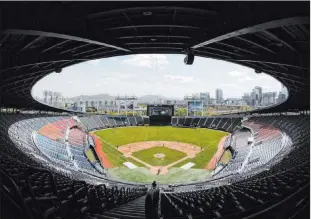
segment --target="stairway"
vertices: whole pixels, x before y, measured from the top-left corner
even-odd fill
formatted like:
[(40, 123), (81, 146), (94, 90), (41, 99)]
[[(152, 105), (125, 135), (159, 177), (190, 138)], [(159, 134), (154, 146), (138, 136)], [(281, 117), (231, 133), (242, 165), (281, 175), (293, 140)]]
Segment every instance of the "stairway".
[(105, 211), (103, 215), (94, 215), (91, 217), (89, 216), (86, 218), (91, 219), (91, 218), (98, 219), (145, 219), (145, 199), (146, 195), (137, 199), (126, 204), (112, 209), (106, 212)]

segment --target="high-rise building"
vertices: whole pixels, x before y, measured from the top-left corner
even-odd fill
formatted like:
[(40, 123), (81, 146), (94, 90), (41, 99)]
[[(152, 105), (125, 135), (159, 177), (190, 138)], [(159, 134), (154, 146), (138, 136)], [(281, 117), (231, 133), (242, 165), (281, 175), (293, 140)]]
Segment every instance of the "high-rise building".
[(204, 105), (208, 105), (210, 101), (210, 93), (208, 92), (201, 92), (200, 94), (200, 98), (203, 102)]
[(280, 91), (278, 97), (277, 102), (280, 103), (281, 103), (285, 101), (287, 97), (286, 94), (282, 93), (282, 91)]
[(252, 99), (250, 94), (248, 93), (244, 93), (243, 97), (242, 95), (242, 100), (248, 105), (253, 105)]
[(262, 105), (264, 106), (268, 106), (271, 105), (276, 104), (276, 92), (265, 92), (267, 93), (263, 93), (262, 101)]
[(200, 99), (205, 100), (209, 100), (210, 98), (210, 93), (208, 92), (201, 92), (200, 95)]
[(216, 98), (216, 104), (221, 104), (223, 100), (223, 93), (222, 89), (216, 89), (216, 96), (215, 94)]
[(57, 107), (63, 107), (64, 103), (64, 98), (60, 92), (56, 92), (44, 90), (43, 93), (43, 102), (49, 105)]
[(288, 92), (287, 88), (283, 85), (281, 87), (281, 93), (285, 95), (286, 98), (288, 96)]
[(43, 101), (44, 103), (48, 103), (48, 95), (49, 95), (47, 90), (44, 90), (43, 93)]
[(200, 94), (198, 93), (193, 93), (192, 96), (193, 99), (200, 99)]
[(253, 90), (252, 95), (253, 102), (254, 104), (252, 105), (257, 106), (261, 106), (262, 104), (262, 87), (256, 86)]

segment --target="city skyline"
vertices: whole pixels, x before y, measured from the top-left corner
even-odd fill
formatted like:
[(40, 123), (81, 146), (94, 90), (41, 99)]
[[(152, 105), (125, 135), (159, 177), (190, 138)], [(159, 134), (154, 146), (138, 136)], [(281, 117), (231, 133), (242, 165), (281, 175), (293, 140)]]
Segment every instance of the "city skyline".
[[(135, 99), (136, 103), (163, 104), (174, 104), (185, 105), (188, 101), (193, 100), (197, 100), (202, 101), (204, 106), (217, 105), (238, 106), (242, 106), (263, 107), (273, 105), (277, 103), (280, 103), (286, 100), (288, 93), (283, 85), (278, 94), (276, 91), (272, 92), (263, 92), (263, 88), (259, 86), (255, 86), (251, 92), (245, 93), (242, 97), (238, 98), (223, 98), (223, 93), (222, 89), (217, 88), (215, 91), (216, 98), (211, 98), (210, 93), (206, 92), (195, 93), (190, 96), (185, 96), (182, 100), (178, 99), (160, 98), (154, 99), (154, 96), (149, 96), (149, 100), (146, 95), (144, 100), (134, 97), (130, 98), (131, 99)], [(71, 105), (77, 106), (85, 109), (85, 107), (105, 108), (105, 106), (115, 106), (120, 99), (119, 96), (114, 97), (112, 96), (98, 98), (88, 99), (79, 98), (74, 100), (74, 98), (67, 98), (63, 97), (61, 93), (57, 92), (49, 91), (45, 90), (43, 93), (43, 98), (36, 98), (46, 104), (55, 106), (63, 108), (66, 108)], [(129, 99), (130, 96), (121, 97), (121, 99)]]
[[(181, 97), (176, 99), (177, 100), (183, 100), (186, 96), (191, 97), (197, 96), (198, 98), (196, 99), (200, 99), (200, 96), (204, 95), (208, 95), (208, 98), (213, 99), (217, 99), (216, 94), (217, 90), (222, 90), (222, 89), (219, 88), (215, 90), (211, 92), (209, 91), (203, 91), (195, 93), (190, 94), (186, 94)], [(108, 95), (112, 97), (123, 96), (135, 96), (139, 98), (140, 97), (147, 96), (149, 95), (136, 96), (138, 95), (111, 95), (108, 93), (100, 93), (91, 95), (88, 96), (104, 95)], [(266, 91), (263, 89), (262, 88), (262, 93), (274, 92), (278, 94), (280, 92), (286, 93), (286, 96), (288, 92), (285, 86), (281, 90), (270, 91)], [(222, 98), (223, 99), (242, 98), (245, 94), (249, 94), (253, 91), (251, 90), (248, 92), (246, 92), (241, 96), (232, 97)], [(75, 98), (79, 96), (83, 96), (83, 93), (82, 95), (74, 96), (62, 96), (65, 98)], [(155, 96), (164, 97), (167, 99), (171, 99), (170, 97), (159, 95), (158, 95), (155, 94), (150, 96)], [(53, 91), (49, 91), (48, 92), (56, 93), (60, 93), (62, 92)], [(36, 96), (42, 98), (43, 96), (45, 96), (41, 94)], [(223, 91), (222, 92), (222, 96), (224, 95)], [(254, 86), (257, 87), (261, 87), (259, 86)], [(45, 92), (44, 90), (43, 93)], [(283, 85), (281, 86), (283, 87)], [(285, 92), (284, 90), (285, 88)], [(215, 95), (212, 95), (213, 94)]]
[(62, 73), (59, 74), (53, 73), (39, 81), (34, 87), (33, 92), (34, 96), (38, 96), (45, 90), (51, 90), (63, 93), (64, 96), (69, 97), (82, 95), (109, 94), (113, 96), (120, 95), (134, 95), (138, 96), (149, 95), (164, 95), (169, 98), (177, 98), (181, 99), (184, 95), (188, 95), (199, 92), (210, 92), (211, 96), (214, 96), (214, 92), (217, 88), (221, 88), (224, 94), (224, 98), (237, 97), (242, 96), (245, 92), (249, 92), (254, 86), (261, 85), (265, 91), (279, 91), (281, 88), (281, 83), (270, 76), (266, 74), (256, 74), (254, 69), (244, 67), (240, 65), (230, 63), (225, 61), (196, 57), (193, 66), (184, 65), (183, 60), (184, 56), (180, 55), (158, 55), (146, 54), (144, 55), (131, 55), (90, 61), (63, 69)]

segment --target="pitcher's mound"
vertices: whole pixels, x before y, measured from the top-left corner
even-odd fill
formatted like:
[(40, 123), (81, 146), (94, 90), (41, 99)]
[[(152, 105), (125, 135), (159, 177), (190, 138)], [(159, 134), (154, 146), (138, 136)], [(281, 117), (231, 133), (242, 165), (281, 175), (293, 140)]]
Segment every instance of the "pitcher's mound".
[(165, 157), (165, 154), (159, 153), (155, 154), (154, 153), (154, 157), (159, 158), (160, 158), (160, 159)]

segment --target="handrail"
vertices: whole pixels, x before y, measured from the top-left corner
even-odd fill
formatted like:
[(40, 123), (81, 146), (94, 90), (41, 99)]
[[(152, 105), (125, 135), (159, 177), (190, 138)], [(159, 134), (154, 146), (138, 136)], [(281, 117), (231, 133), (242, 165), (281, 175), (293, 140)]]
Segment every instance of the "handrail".
[(159, 194), (158, 205), (158, 218), (162, 218), (161, 202), (161, 191), (159, 188), (159, 192), (158, 196)]

